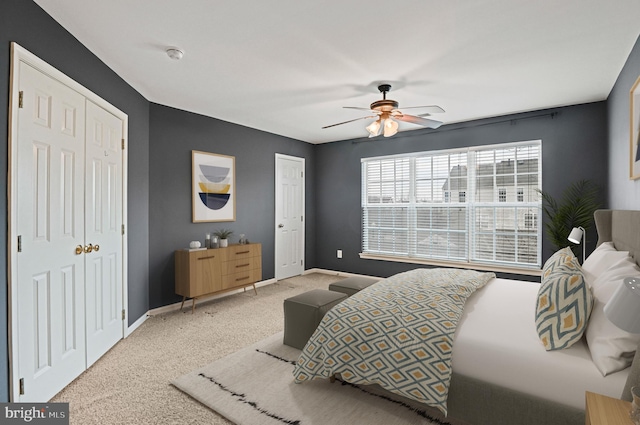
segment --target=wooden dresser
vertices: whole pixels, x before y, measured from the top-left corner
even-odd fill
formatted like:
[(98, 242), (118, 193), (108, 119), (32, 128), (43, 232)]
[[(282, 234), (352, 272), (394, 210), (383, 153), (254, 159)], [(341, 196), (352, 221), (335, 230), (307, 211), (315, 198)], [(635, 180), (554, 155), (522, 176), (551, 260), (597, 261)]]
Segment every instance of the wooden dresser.
[(183, 297), (181, 309), (186, 298), (193, 298), (192, 313), (195, 308), (195, 300), (200, 297), (251, 286), (255, 289), (255, 283), (262, 279), (261, 256), (261, 244), (257, 243), (233, 245), (225, 248), (198, 250), (179, 250), (175, 252), (175, 292)]

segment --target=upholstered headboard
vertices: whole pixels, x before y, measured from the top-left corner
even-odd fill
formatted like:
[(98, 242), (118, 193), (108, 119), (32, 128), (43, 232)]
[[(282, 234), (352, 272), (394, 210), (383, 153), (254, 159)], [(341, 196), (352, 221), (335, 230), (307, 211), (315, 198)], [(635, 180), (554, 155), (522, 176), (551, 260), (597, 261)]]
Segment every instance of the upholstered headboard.
[(597, 210), (594, 214), (595, 223), (598, 234), (597, 246), (604, 242), (613, 242), (617, 250), (630, 252), (636, 262), (640, 264), (640, 211), (630, 210)]
[[(625, 251), (629, 251), (636, 263), (640, 264), (640, 211), (630, 210), (597, 210), (594, 215), (598, 237), (597, 246), (604, 242), (613, 242), (617, 250)], [(640, 346), (638, 346), (621, 398), (628, 401), (632, 401), (630, 390), (631, 386), (640, 385)]]

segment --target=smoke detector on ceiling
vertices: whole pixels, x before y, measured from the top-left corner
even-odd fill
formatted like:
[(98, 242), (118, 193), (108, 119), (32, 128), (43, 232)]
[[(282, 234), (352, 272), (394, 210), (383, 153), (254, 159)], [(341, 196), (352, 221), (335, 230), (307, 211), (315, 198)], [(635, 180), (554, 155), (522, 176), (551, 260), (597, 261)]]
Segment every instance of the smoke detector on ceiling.
[(179, 60), (183, 57), (184, 53), (181, 49), (173, 47), (171, 47), (166, 49), (166, 52), (169, 57), (174, 60)]

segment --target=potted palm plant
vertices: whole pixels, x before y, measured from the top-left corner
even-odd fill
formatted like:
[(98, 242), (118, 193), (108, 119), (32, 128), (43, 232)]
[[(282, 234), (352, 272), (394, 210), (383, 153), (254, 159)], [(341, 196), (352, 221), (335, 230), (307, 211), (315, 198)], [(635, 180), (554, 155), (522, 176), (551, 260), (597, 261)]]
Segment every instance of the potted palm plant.
[[(591, 226), (593, 222), (593, 215), (596, 210), (601, 207), (599, 199), (600, 188), (596, 184), (589, 180), (580, 180), (567, 187), (563, 192), (559, 201), (555, 199), (549, 194), (540, 190), (537, 190), (541, 195), (543, 199), (543, 211), (547, 219), (545, 223), (546, 232), (550, 242), (558, 249), (564, 248), (569, 245), (568, 236), (574, 227), (581, 227), (588, 230)], [(578, 245), (574, 245), (571, 247), (574, 252)]]
[(233, 232), (233, 231), (226, 229), (215, 230), (214, 235), (216, 236), (220, 239), (219, 240), (220, 247), (227, 247), (228, 245), (228, 238)]

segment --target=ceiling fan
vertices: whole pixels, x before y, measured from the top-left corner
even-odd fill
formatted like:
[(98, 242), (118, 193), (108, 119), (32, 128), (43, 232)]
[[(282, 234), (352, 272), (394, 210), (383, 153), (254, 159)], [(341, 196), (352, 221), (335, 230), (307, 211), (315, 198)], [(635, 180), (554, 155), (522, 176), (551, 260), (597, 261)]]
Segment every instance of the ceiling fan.
[(366, 116), (322, 127), (324, 129), (364, 119), (376, 118), (377, 119), (366, 127), (370, 137), (377, 137), (382, 129), (385, 138), (396, 134), (398, 130), (398, 122), (396, 120), (421, 125), (425, 127), (435, 129), (442, 125), (441, 121), (425, 118), (424, 117), (429, 116), (434, 113), (442, 113), (446, 111), (437, 105), (409, 107), (402, 109), (416, 109), (420, 108), (428, 111), (419, 115), (411, 115), (405, 114), (398, 109), (399, 105), (397, 101), (386, 98), (386, 93), (390, 91), (392, 85), (386, 84), (382, 84), (377, 87), (383, 95), (383, 99), (371, 103), (369, 108), (353, 107), (343, 107), (350, 109), (355, 109), (369, 111), (374, 113), (374, 115)]

